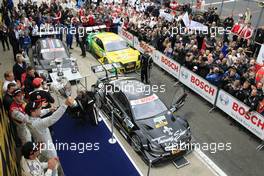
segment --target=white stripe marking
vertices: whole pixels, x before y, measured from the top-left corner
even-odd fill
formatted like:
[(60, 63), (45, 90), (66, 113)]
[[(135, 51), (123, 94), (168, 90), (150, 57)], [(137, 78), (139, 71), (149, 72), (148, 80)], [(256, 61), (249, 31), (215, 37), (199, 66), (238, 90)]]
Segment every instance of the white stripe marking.
[[(222, 1), (220, 2), (209, 3), (205, 4), (205, 6), (214, 5), (222, 4)], [(228, 0), (223, 2), (224, 4), (227, 3), (234, 2), (236, 0)]]
[[(141, 176), (143, 176), (142, 172), (140, 170), (137, 165), (136, 165), (134, 161), (131, 157), (127, 152), (125, 149), (125, 148), (118, 138), (117, 137), (115, 133), (115, 130), (114, 131), (114, 136), (117, 141), (121, 147), (122, 149), (125, 153), (136, 169)], [(108, 128), (111, 133), (111, 128), (109, 124), (107, 123), (105, 119), (107, 118), (105, 117), (104, 117), (100, 110), (97, 109), (99, 113), (99, 114), (103, 120), (103, 121)], [(117, 128), (113, 128), (115, 129)]]
[(193, 153), (194, 153), (194, 155), (208, 167), (216, 176), (227, 176), (227, 174), (221, 169), (207, 156), (199, 149), (195, 149)]

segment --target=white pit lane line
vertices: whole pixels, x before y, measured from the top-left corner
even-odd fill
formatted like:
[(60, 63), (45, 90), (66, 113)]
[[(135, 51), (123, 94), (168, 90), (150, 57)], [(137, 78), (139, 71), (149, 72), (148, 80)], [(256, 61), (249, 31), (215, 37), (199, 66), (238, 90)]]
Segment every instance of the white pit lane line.
[(227, 174), (221, 169), (206, 155), (199, 149), (195, 149), (194, 152), (193, 152), (196, 157), (202, 162), (217, 176), (227, 176)]
[[(120, 141), (118, 137), (116, 136), (115, 131), (114, 129), (114, 136), (114, 137), (118, 143), (121, 147), (122, 149), (125, 153), (136, 169), (141, 176), (145, 176), (144, 175), (138, 167), (132, 158), (128, 153), (123, 145)], [(105, 124), (109, 130), (111, 134), (111, 126), (106, 122), (106, 118), (107, 119), (101, 111), (100, 109), (99, 111), (97, 107), (97, 110), (99, 114), (99, 115), (102, 119)], [(116, 128), (114, 127), (115, 130)]]
[[(222, 4), (222, 1), (218, 2), (207, 3), (203, 6), (205, 6), (215, 5)], [(233, 2), (236, 0), (226, 0), (228, 1), (224, 1), (223, 4)]]
[[(195, 149), (193, 152), (196, 157), (211, 171), (214, 175), (219, 176), (227, 176), (227, 174), (221, 169), (207, 156), (199, 149)], [(128, 153), (123, 145), (120, 141), (115, 134), (117, 132), (114, 130), (114, 136), (117, 141), (121, 147), (122, 149), (125, 153), (141, 176), (143, 176), (144, 175), (138, 167), (132, 158)], [(106, 122), (106, 118), (107, 119), (101, 111), (97, 109), (99, 113), (99, 115), (103, 120), (104, 124), (105, 123), (111, 133), (111, 128), (109, 123)], [(113, 128), (115, 129), (117, 128)]]

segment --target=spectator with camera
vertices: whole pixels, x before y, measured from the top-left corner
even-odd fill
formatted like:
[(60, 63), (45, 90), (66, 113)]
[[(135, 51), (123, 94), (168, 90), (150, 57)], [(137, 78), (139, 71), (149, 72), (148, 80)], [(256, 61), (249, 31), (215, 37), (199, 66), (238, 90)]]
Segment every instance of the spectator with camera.
[(236, 80), (239, 80), (240, 78), (239, 74), (237, 73), (237, 69), (234, 67), (232, 67), (228, 69), (224, 74), (222, 79), (222, 83), (223, 85), (227, 84)]
[(245, 98), (244, 103), (250, 107), (249, 112), (252, 111), (257, 111), (257, 108), (261, 99), (259, 98), (261, 97), (257, 94), (258, 92), (256, 88), (253, 88), (251, 91), (251, 92), (249, 96)]
[(209, 73), (206, 77), (206, 80), (210, 82), (212, 84), (218, 87), (221, 85), (221, 82), (223, 74), (218, 67), (214, 67), (212, 68), (211, 68)]
[(251, 91), (251, 87), (250, 87), (251, 85), (249, 81), (247, 79), (243, 84), (241, 88), (239, 89), (235, 95), (235, 97), (236, 97), (241, 101), (243, 102), (247, 97), (249, 97)]

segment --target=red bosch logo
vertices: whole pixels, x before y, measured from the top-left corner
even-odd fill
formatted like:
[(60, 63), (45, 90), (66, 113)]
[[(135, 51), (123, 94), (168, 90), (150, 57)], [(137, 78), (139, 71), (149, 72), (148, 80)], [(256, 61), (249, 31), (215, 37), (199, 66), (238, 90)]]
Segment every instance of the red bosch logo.
[(144, 42), (140, 42), (140, 47), (145, 51), (149, 51), (151, 54), (153, 52), (153, 48), (152, 48), (147, 44)]
[(167, 58), (163, 56), (161, 56), (161, 62), (168, 66), (169, 67), (177, 72), (179, 71), (179, 66), (172, 62)]
[(240, 106), (235, 102), (233, 102), (232, 109), (240, 115), (242, 116), (251, 123), (256, 126), (262, 129), (263, 131), (264, 127), (264, 122), (260, 121), (262, 120), (260, 119), (255, 115), (253, 115), (249, 112), (250, 113), (245, 113), (247, 112), (245, 108), (241, 106)]
[(191, 78), (191, 83), (192, 83), (196, 86), (208, 93), (213, 96), (214, 96), (215, 92), (215, 89), (211, 86), (207, 84), (207, 83), (202, 80), (201, 80), (198, 78), (192, 75)]
[(131, 35), (127, 32), (123, 30), (122, 31), (122, 35), (129, 40), (131, 40), (132, 42), (133, 38), (132, 35)]

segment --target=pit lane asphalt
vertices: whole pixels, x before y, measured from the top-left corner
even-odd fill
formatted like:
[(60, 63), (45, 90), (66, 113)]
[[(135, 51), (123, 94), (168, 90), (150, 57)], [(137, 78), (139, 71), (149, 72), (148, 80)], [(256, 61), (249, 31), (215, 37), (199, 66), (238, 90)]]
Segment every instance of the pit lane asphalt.
[[(216, 153), (212, 153), (202, 150), (206, 155), (228, 175), (233, 176), (263, 176), (263, 172), (262, 169), (264, 165), (264, 150), (257, 152), (256, 147), (262, 142), (226, 114), (217, 109), (216, 109), (210, 113), (207, 112), (213, 107), (208, 102), (187, 88), (186, 89), (188, 93), (188, 98), (185, 104), (176, 114), (187, 119), (190, 124), (194, 139), (200, 144), (207, 143), (207, 144), (216, 143), (231, 143), (232, 150), (228, 151), (217, 151)], [(173, 86), (177, 80), (175, 79), (158, 67), (154, 65), (151, 71), (151, 85), (165, 85), (165, 92), (158, 92), (157, 94), (169, 108), (170, 107), (176, 92), (177, 88)], [(89, 59), (89, 66), (98, 64), (92, 56), (88, 53), (87, 57), (81, 60)], [(140, 79), (139, 75), (135, 73), (131, 73), (126, 75), (136, 77)]]
[[(259, 7), (256, 1), (263, 1), (261, 0), (224, 0), (223, 8), (222, 9), (221, 18), (223, 18), (231, 15), (233, 10), (233, 13), (235, 21), (235, 23), (238, 18), (238, 14), (244, 14), (246, 10), (246, 8), (249, 8), (251, 10), (252, 18), (251, 20), (253, 28), (254, 27), (256, 27), (258, 19), (260, 15), (261, 7)], [(211, 6), (217, 7), (217, 13), (219, 14), (221, 10), (221, 6), (222, 0), (205, 0), (205, 9), (209, 9), (207, 8)], [(194, 6), (195, 6), (196, 2), (195, 0), (178, 0), (179, 3), (184, 3), (188, 2)], [(264, 24), (264, 12), (261, 18), (260, 25), (261, 26), (263, 26)]]
[[(181, 116), (187, 119), (191, 127), (193, 135), (197, 142), (201, 144), (206, 143), (227, 143), (231, 142), (232, 149), (229, 151), (217, 151), (216, 153), (212, 153), (203, 150), (203, 152), (221, 168), (227, 175), (234, 176), (263, 176), (264, 156), (264, 150), (257, 152), (256, 149), (260, 142), (256, 137), (230, 118), (224, 113), (217, 109), (210, 113), (207, 112), (213, 107), (199, 96), (193, 92), (188, 90), (188, 98), (184, 106), (176, 114)], [(165, 85), (166, 92), (162, 93), (157, 93), (160, 98), (165, 102), (168, 107), (171, 106), (172, 101), (177, 88), (172, 85), (177, 81), (175, 79), (156, 66), (154, 66), (151, 72), (151, 85)]]

